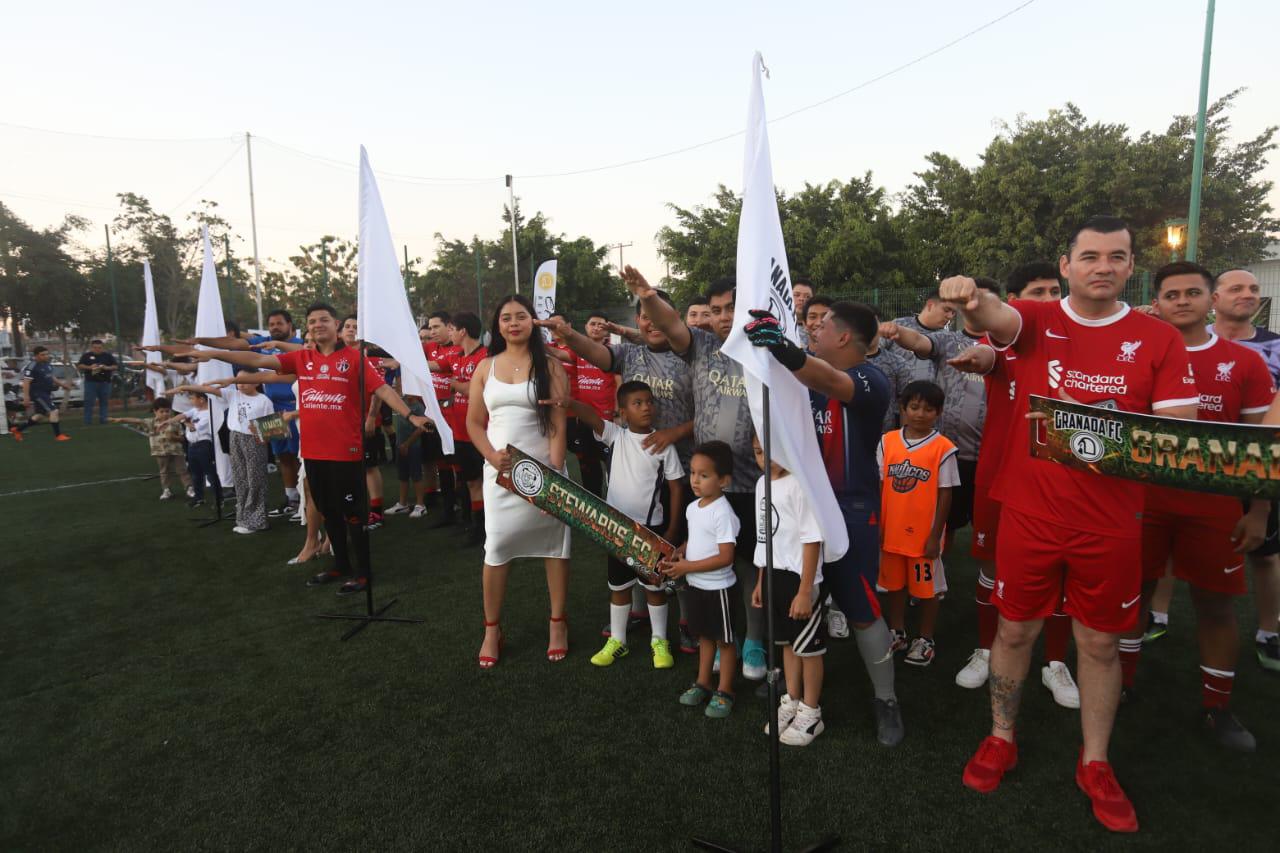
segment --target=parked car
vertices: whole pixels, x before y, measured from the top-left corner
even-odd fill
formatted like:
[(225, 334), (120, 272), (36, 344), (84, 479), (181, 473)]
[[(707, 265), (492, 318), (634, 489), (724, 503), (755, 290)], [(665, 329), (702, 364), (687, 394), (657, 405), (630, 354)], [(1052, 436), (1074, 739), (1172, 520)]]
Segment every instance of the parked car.
[[(9, 356), (0, 359), (0, 379), (3, 385), (4, 402), (7, 410), (18, 410), (22, 408), (21, 381), (21, 372), (30, 358)], [(50, 362), (58, 379), (71, 382), (73, 386), (70, 391), (59, 389), (54, 392), (54, 401), (60, 405), (65, 396), (69, 396), (69, 406), (83, 406), (83, 381), (75, 367), (61, 362)]]

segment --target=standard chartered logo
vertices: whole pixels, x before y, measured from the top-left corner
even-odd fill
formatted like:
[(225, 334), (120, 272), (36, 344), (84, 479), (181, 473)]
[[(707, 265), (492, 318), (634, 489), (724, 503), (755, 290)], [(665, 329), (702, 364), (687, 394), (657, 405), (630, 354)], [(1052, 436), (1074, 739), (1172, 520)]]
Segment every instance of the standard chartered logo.
[(1062, 375), (1062, 368), (1061, 361), (1057, 359), (1049, 360), (1048, 367), (1048, 372), (1050, 387), (1056, 389), (1060, 387)]

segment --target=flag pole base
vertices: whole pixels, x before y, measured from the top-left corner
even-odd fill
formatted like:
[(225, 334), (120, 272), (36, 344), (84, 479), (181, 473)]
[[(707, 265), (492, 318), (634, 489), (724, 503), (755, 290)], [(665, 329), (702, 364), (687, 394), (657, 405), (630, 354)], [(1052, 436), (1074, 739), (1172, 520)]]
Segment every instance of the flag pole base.
[[(699, 849), (711, 851), (718, 853), (743, 853), (743, 848), (738, 848), (707, 839), (691, 836), (690, 841), (693, 846)], [(802, 849), (801, 853), (817, 853), (834, 849), (841, 843), (838, 835), (831, 835), (809, 846)]]
[(358, 623), (341, 636), (340, 640), (345, 641), (356, 635), (370, 624), (374, 622), (383, 622), (407, 624), (421, 624), (424, 620), (420, 618), (385, 616), (386, 611), (396, 604), (399, 599), (393, 599), (373, 613), (353, 614), (317, 614), (317, 618), (325, 619), (350, 620)]
[(218, 523), (229, 519), (222, 514), (222, 503), (217, 503), (215, 509), (215, 516), (211, 519), (204, 520), (194, 519), (189, 519), (194, 523), (196, 523), (198, 528), (206, 528), (214, 525)]

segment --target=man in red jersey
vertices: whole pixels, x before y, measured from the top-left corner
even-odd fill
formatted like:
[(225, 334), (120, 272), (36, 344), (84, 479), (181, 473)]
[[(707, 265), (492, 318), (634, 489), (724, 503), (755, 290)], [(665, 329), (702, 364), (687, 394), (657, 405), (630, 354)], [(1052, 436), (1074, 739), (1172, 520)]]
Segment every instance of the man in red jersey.
[[(1013, 416), (1016, 388), (1017, 355), (1010, 349), (996, 350), (985, 344), (966, 351), (950, 362), (957, 369), (982, 374), (986, 385), (987, 404), (986, 417), (974, 480), (973, 537), (970, 553), (978, 563), (979, 572), (975, 592), (978, 622), (978, 643), (966, 665), (956, 676), (957, 685), (974, 690), (986, 683), (989, 673), (990, 650), (996, 634), (998, 615), (992, 600), (997, 574), (995, 562), (999, 523), (1000, 503), (991, 497), (990, 491), (1004, 455), (1010, 427), (1025, 430), (1027, 425)], [(1041, 669), (1041, 682), (1053, 695), (1056, 703), (1067, 708), (1079, 708), (1079, 692), (1065, 660), (1071, 632), (1071, 618), (1059, 609), (1046, 620), (1044, 628), (1044, 665)], [(1058, 301), (1062, 295), (1057, 266), (1044, 261), (1019, 266), (1006, 278), (1007, 299), (1025, 299), (1037, 301)]]
[[(616, 398), (619, 376), (606, 371), (565, 347), (574, 358), (574, 371), (570, 373), (572, 397), (588, 405), (605, 421), (612, 421), (616, 413)], [(592, 430), (575, 419), (569, 436), (570, 448), (579, 460), (583, 485), (594, 494), (603, 495), (603, 469), (606, 446), (596, 440)], [(585, 328), (586, 337), (597, 344), (607, 345), (609, 337), (609, 320), (603, 313), (593, 312), (589, 315)]]
[[(1142, 485), (1106, 477), (1029, 457), (1029, 430), (1011, 429), (1009, 451), (1002, 461), (993, 496), (1002, 503), (995, 600), (1001, 616), (989, 664), (993, 727), (963, 771), (963, 783), (979, 792), (992, 792), (1017, 761), (1014, 728), (1034, 640), (1065, 594), (1065, 611), (1073, 618), (1078, 654), (1083, 745), (1076, 769), (1077, 784), (1091, 800), (1094, 816), (1111, 831), (1137, 831), (1138, 821), (1106, 758), (1121, 686), (1117, 638), (1136, 627), (1141, 594), (1140, 551)], [(1026, 411), (1031, 393), (1123, 410), (1195, 419), (1198, 401), (1187, 352), (1174, 328), (1117, 301), (1134, 265), (1132, 233), (1121, 219), (1093, 216), (1072, 235), (1058, 269), (1069, 285), (1069, 297), (1059, 302), (1016, 301), (1007, 305), (966, 277), (951, 277), (941, 284), (940, 296), (963, 312), (971, 329), (987, 332), (996, 348), (1011, 348), (1019, 361), (1014, 417)]]
[[(429, 362), (435, 365), (432, 369), (432, 383), (438, 403), (448, 423), (449, 417), (448, 410), (453, 396), (451, 371), (445, 366), (459, 350), (453, 343), (450, 331), (451, 316), (445, 311), (437, 311), (428, 316), (427, 323), (420, 332), (424, 352)], [(444, 460), (439, 431), (429, 427), (423, 438), (424, 477), (428, 490), (428, 512), (440, 511), (440, 521), (431, 526), (451, 525), (456, 519), (455, 505), (456, 494), (454, 472)]]
[(483, 459), (470, 440), (466, 427), (471, 377), (479, 363), (489, 354), (481, 342), (482, 326), (478, 316), (469, 312), (459, 312), (452, 316), (452, 341), (455, 349), (448, 353), (444, 362), (431, 361), (428, 366), (434, 371), (439, 369), (450, 377), (452, 398), (445, 415), (454, 436), (455, 449), (452, 464), (459, 480), (467, 484), (467, 492), (462, 495), (463, 524), (469, 524), (465, 544), (476, 545), (483, 543), (484, 525), (482, 488)]
[[(330, 304), (318, 303), (309, 307), (306, 316), (307, 331), (315, 347), (270, 355), (249, 351), (198, 350), (184, 353), (197, 361), (216, 359), (237, 365), (298, 376), (301, 449), (312, 497), (322, 514), (335, 557), (335, 570), (320, 573), (308, 581), (308, 586), (317, 586), (345, 576), (349, 578), (338, 591), (343, 596), (365, 590), (370, 562), (366, 517), (362, 429), (370, 398), (374, 396), (419, 428), (430, 422), (422, 415), (412, 415), (406, 402), (388, 385), (374, 367), (340, 339), (337, 313)], [(357, 572), (353, 572), (348, 551), (348, 536), (355, 545)], [(363, 370), (365, 400), (359, 399), (359, 370)]]
[[(1253, 736), (1228, 709), (1240, 643), (1232, 597), (1248, 593), (1243, 555), (1255, 549), (1265, 536), (1270, 504), (1266, 501), (1253, 501), (1246, 515), (1238, 498), (1151, 486), (1146, 488), (1142, 543), (1143, 601), (1139, 609), (1145, 618), (1150, 597), (1170, 563), (1175, 577), (1188, 582), (1197, 618), (1202, 688), (1202, 726), (1222, 747), (1252, 753), (1257, 747)], [(1180, 332), (1192, 362), (1199, 398), (1198, 415), (1201, 420), (1236, 423), (1259, 423), (1275, 395), (1273, 380), (1262, 357), (1251, 349), (1218, 336), (1205, 323), (1212, 306), (1212, 273), (1196, 263), (1180, 262), (1163, 266), (1154, 276), (1156, 314)], [(1146, 625), (1141, 625), (1119, 642), (1125, 689), (1131, 691)]]

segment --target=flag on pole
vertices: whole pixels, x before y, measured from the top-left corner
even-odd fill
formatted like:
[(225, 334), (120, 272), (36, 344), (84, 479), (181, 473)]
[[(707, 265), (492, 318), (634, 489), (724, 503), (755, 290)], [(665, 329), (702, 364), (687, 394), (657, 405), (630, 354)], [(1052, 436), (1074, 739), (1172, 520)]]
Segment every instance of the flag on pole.
[(763, 433), (763, 387), (770, 389), (771, 457), (795, 476), (809, 501), (823, 534), (824, 559), (829, 562), (839, 559), (849, 550), (848, 532), (823, 463), (810, 410), (808, 390), (766, 350), (752, 346), (743, 329), (749, 309), (768, 309), (779, 321), (788, 337), (798, 344), (791, 283), (774, 188), (761, 79), (765, 69), (760, 53), (753, 58), (745, 149), (742, 206), (737, 244), (735, 325), (723, 347), (724, 352), (742, 364), (752, 418), (758, 433)]
[[(155, 301), (153, 279), (148, 260), (144, 259), (143, 267), (145, 296), (144, 324), (141, 344), (144, 346), (159, 345), (160, 341), (157, 306)], [(145, 373), (145, 381), (158, 399), (166, 389), (165, 374), (147, 369)], [(145, 354), (145, 361), (150, 364), (159, 364), (163, 359), (161, 353), (148, 350)]]
[[(545, 320), (555, 313), (555, 309), (557, 286), (557, 260), (553, 259), (544, 262), (540, 265), (534, 277), (533, 298), (536, 318)], [(543, 328), (543, 332), (546, 340), (550, 341), (552, 337), (550, 330)]]
[[(219, 291), (213, 251), (207, 226), (202, 226), (203, 264), (198, 300), (195, 331), (195, 337), (224, 337), (227, 332)], [(210, 395), (209, 403), (215, 460), (219, 477), (224, 484), (232, 483), (230, 460), (228, 454), (224, 452), (218, 434), (224, 422), (226, 405), (221, 397)], [(226, 378), (235, 375), (232, 366), (225, 362), (212, 360), (199, 363), (196, 375), (196, 384), (203, 384), (215, 379)]]
[(411, 311), (394, 243), (376, 181), (365, 148), (360, 146), (358, 271), (358, 337), (379, 346), (400, 363), (402, 387), (405, 394), (420, 396), (426, 407), (426, 416), (436, 425), (445, 455), (454, 453), (452, 430), (446, 424), (432, 385), (431, 373), (418, 332), (418, 326)]

